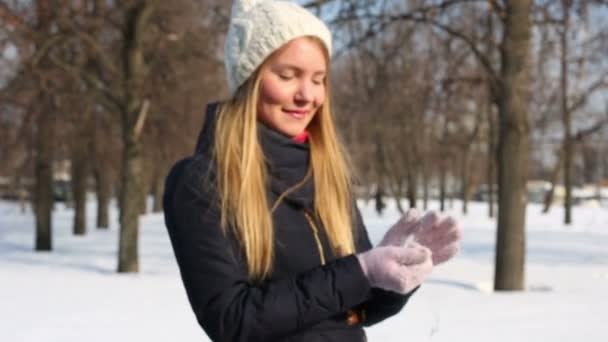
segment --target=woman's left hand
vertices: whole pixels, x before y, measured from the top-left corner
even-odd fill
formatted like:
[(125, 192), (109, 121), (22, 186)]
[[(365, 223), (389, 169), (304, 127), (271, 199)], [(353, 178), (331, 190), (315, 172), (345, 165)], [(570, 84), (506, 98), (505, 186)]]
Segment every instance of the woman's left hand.
[(452, 216), (443, 216), (432, 210), (419, 220), (418, 228), (413, 233), (413, 239), (420, 244), (430, 249), (432, 252), (433, 265), (437, 265), (443, 263), (455, 256), (460, 248), (460, 242), (462, 238), (462, 228)]
[(433, 264), (437, 265), (447, 261), (457, 254), (462, 236), (462, 229), (456, 220), (450, 216), (442, 216), (434, 211), (430, 211), (421, 218), (418, 210), (414, 209), (410, 209), (405, 215), (388, 230), (379, 245), (382, 246), (403, 246), (408, 239), (412, 239), (431, 250)]
[(411, 208), (386, 232), (379, 246), (403, 246), (410, 236), (418, 229), (420, 216), (420, 212), (416, 208)]

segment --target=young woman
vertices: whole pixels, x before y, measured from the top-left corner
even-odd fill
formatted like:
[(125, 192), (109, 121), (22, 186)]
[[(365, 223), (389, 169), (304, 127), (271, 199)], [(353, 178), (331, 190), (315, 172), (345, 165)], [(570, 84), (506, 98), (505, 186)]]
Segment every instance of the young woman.
[(231, 97), (223, 103), (210, 105), (194, 156), (178, 162), (168, 175), (164, 200), (166, 224), (190, 303), (199, 323), (213, 341), (365, 341), (363, 327), (377, 323), (397, 313), (435, 265), (451, 258), (457, 251), (461, 231), (454, 220), (430, 213), (422, 217), (414, 209), (391, 227), (379, 245), (373, 249), (351, 192), (350, 167), (345, 153), (337, 138), (332, 116), (328, 82), (331, 48), (331, 33), (320, 20), (298, 5), (284, 0), (235, 1), (226, 44), (226, 67)]

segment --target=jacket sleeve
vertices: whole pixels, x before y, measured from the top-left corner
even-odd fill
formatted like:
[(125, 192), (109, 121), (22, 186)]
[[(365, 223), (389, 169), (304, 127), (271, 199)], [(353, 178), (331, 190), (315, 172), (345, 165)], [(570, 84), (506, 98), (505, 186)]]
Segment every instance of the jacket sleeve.
[[(364, 326), (370, 326), (380, 322), (398, 313), (405, 305), (411, 296), (418, 288), (404, 295), (378, 288), (372, 288), (366, 301), (355, 308), (363, 313), (364, 318), (363, 322)], [(354, 207), (354, 218), (356, 230), (355, 239), (356, 237), (356, 247), (358, 253), (366, 251), (373, 248), (359, 210), (355, 202)]]
[(290, 277), (265, 281), (259, 284), (253, 284), (248, 279), (246, 266), (236, 251), (233, 239), (228, 238), (221, 232), (219, 212), (214, 200), (215, 194), (203, 185), (199, 163), (194, 161), (177, 183), (169, 211), (172, 224), (169, 228), (172, 244), (189, 301), (199, 323), (213, 341), (268, 341), (287, 336), (329, 318), (361, 303), (367, 298), (370, 290), (369, 284), (355, 256), (351, 255)]

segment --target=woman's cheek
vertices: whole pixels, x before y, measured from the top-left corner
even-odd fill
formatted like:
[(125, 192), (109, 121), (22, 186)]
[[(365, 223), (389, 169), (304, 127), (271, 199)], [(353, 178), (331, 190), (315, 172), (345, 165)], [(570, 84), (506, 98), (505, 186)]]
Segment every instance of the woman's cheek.
[(295, 92), (292, 90), (294, 87), (294, 82), (287, 81), (283, 81), (275, 84), (270, 94), (275, 101), (279, 103), (283, 103), (287, 102), (291, 100), (291, 95)]
[(320, 106), (324, 103), (325, 99), (325, 94), (326, 94), (324, 86), (320, 86), (317, 90), (315, 98), (316, 100), (316, 106)]

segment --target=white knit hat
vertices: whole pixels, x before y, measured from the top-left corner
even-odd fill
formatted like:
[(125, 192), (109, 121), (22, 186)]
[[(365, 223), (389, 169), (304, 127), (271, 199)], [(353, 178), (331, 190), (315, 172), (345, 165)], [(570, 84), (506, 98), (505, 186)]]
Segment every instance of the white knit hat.
[(327, 26), (317, 17), (296, 3), (276, 0), (234, 0), (230, 24), (225, 43), (225, 66), (230, 93), (233, 95), (236, 91), (264, 61), (270, 54), (294, 38), (305, 36), (311, 36), (318, 37), (325, 45), (330, 55), (332, 46), (331, 34)]

